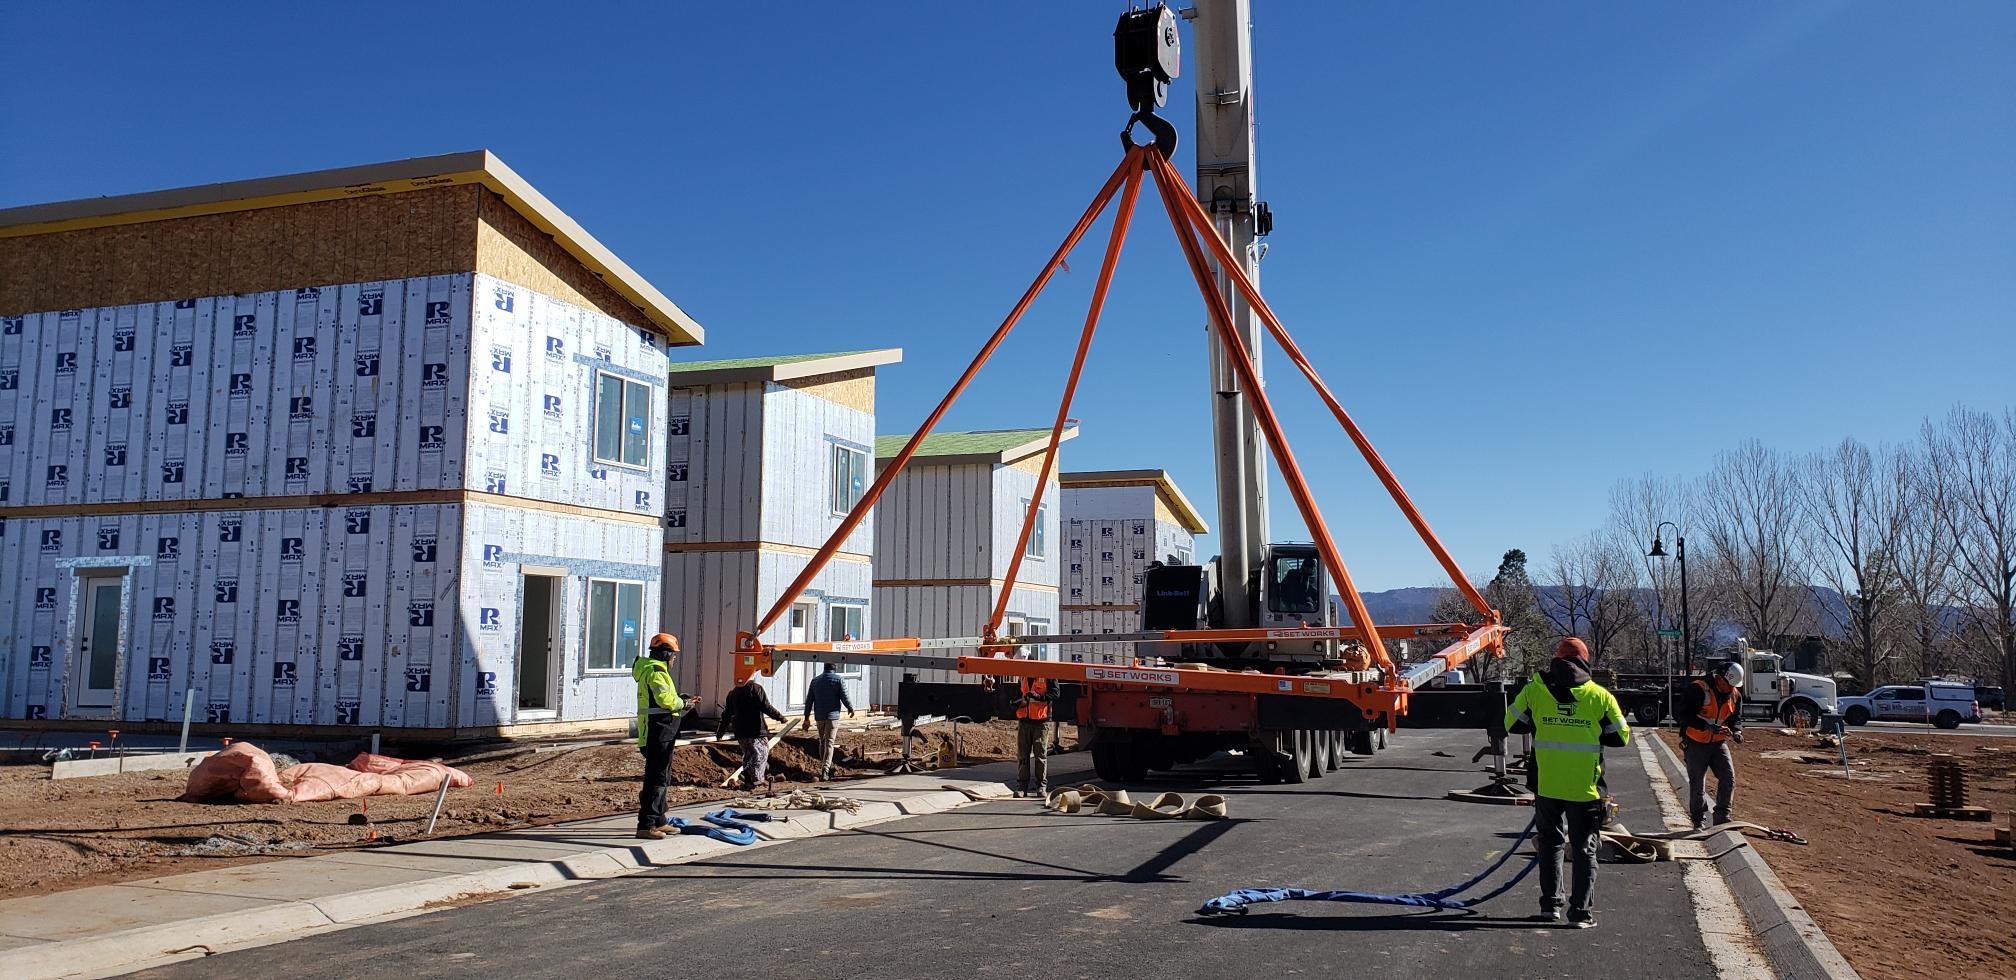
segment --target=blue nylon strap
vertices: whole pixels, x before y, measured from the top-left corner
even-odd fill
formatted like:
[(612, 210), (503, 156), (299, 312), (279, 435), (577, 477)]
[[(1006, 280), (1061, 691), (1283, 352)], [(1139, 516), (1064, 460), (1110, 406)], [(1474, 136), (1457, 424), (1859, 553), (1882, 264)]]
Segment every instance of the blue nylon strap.
[(1199, 909), (1199, 915), (1243, 914), (1251, 904), (1298, 900), (1364, 903), (1461, 910), (1479, 906), (1515, 887), (1537, 866), (1537, 856), (1530, 858), (1522, 869), (1505, 883), (1482, 895), (1468, 899), (1454, 898), (1479, 884), (1503, 866), (1513, 854), (1531, 838), (1537, 825), (1537, 819), (1528, 824), (1517, 840), (1488, 867), (1463, 883), (1434, 892), (1403, 895), (1391, 895), (1351, 891), (1316, 891), (1298, 888), (1239, 889), (1208, 901)]

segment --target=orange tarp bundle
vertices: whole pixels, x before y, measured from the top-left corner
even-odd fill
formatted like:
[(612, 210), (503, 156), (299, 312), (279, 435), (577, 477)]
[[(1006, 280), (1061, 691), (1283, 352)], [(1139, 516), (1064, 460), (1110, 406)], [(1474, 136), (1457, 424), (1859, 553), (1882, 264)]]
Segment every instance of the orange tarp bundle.
[(182, 802), (200, 802), (228, 799), (252, 803), (299, 803), (389, 795), (417, 795), (436, 791), (445, 779), (451, 787), (467, 787), (474, 782), (468, 774), (437, 762), (409, 760), (361, 752), (346, 767), (308, 762), (277, 771), (270, 756), (254, 744), (239, 742), (200, 762), (191, 772)]

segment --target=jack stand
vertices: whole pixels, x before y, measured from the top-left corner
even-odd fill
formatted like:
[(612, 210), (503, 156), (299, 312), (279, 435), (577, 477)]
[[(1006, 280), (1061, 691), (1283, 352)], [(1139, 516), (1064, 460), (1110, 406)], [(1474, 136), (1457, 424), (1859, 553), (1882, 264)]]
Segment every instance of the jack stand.
[(915, 719), (905, 719), (903, 723), (902, 740), (902, 754), (899, 763), (892, 769), (892, 773), (899, 774), (909, 774), (921, 772), (925, 770), (912, 759), (912, 748), (915, 737)]
[(1494, 758), (1491, 782), (1470, 791), (1450, 791), (1445, 797), (1454, 801), (1504, 805), (1531, 805), (1534, 798), (1513, 775), (1506, 761), (1503, 738), (1495, 738), (1472, 758), (1473, 764), (1487, 754)]

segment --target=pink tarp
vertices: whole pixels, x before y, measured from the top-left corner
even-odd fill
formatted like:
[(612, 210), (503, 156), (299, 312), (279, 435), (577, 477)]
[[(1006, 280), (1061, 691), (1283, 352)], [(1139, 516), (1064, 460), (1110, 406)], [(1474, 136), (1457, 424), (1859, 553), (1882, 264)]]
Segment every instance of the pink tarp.
[(277, 771), (268, 753), (254, 745), (240, 741), (194, 766), (181, 801), (200, 802), (227, 798), (250, 803), (311, 802), (385, 795), (412, 795), (435, 792), (445, 778), (451, 787), (467, 787), (474, 781), (465, 773), (437, 762), (408, 760), (362, 752), (345, 767), (315, 763), (296, 765)]

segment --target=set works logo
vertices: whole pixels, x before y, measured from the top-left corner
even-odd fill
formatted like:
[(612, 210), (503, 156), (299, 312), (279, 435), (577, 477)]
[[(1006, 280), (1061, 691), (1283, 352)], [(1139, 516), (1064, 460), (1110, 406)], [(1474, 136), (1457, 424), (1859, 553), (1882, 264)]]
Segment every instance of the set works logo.
[(499, 434), (509, 434), (509, 413), (500, 409), (493, 409), (488, 412), (488, 431)]
[(108, 407), (114, 409), (130, 409), (132, 402), (132, 385), (119, 385), (115, 384), (108, 389)]
[(304, 483), (309, 478), (310, 462), (308, 457), (287, 457), (285, 461), (284, 477), (287, 483), (292, 484)]
[(245, 432), (225, 432), (224, 449), (226, 457), (243, 457), (249, 454), (249, 434)]
[(294, 297), (297, 304), (311, 300), (315, 300), (319, 299), (321, 292), (320, 287), (311, 287), (298, 287), (294, 292)]
[(164, 408), (164, 421), (166, 425), (173, 426), (188, 425), (190, 414), (189, 402), (185, 401), (171, 401)]
[(479, 671), (476, 676), (476, 694), (479, 699), (488, 700), (494, 700), (497, 694), (497, 676), (495, 672), (487, 671)]
[(230, 374), (228, 393), (233, 400), (249, 398), (253, 388), (251, 372), (235, 372)]
[(243, 529), (243, 518), (236, 515), (221, 517), (218, 524), (219, 534), (218, 540), (223, 543), (237, 543), (242, 541)]
[(231, 722), (231, 705), (229, 701), (219, 700), (213, 700), (206, 703), (206, 723), (213, 724), (226, 724)]
[(430, 601), (417, 601), (409, 603), (407, 607), (408, 619), (408, 625), (414, 627), (431, 627), (434, 623), (434, 603)]
[(239, 596), (239, 586), (237, 578), (220, 578), (214, 584), (214, 600), (216, 604), (236, 604)]
[(0, 369), (0, 391), (18, 390), (19, 382), (19, 369)]
[(29, 663), (30, 669), (49, 669), (53, 664), (53, 657), (52, 648), (47, 645), (35, 645), (30, 648)]
[(352, 415), (350, 421), (350, 430), (353, 438), (367, 439), (375, 438), (377, 429), (376, 413), (358, 413)]

